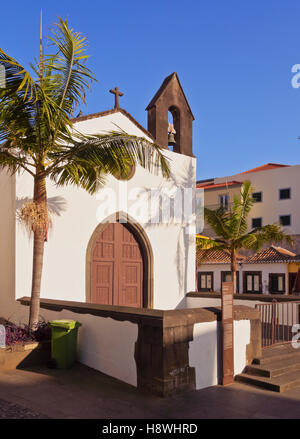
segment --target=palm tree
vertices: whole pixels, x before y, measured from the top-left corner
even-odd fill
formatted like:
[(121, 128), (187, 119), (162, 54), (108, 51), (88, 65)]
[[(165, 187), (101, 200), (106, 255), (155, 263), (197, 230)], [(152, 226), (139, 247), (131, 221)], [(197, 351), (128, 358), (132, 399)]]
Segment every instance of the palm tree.
[(83, 135), (73, 129), (71, 119), (76, 107), (84, 103), (87, 90), (95, 79), (94, 74), (86, 67), (87, 53), (86, 37), (70, 28), (67, 22), (59, 18), (59, 22), (54, 25), (46, 50), (52, 47), (52, 54), (46, 54), (40, 36), (40, 58), (35, 64), (30, 64), (32, 74), (0, 48), (0, 65), (5, 67), (6, 84), (0, 90), (0, 169), (8, 169), (12, 175), (21, 172), (28, 172), (33, 177), (33, 201), (23, 207), (21, 214), (33, 234), (33, 265), (31, 299), (29, 322), (30, 328), (38, 322), (40, 303), (40, 293), (44, 248), (49, 222), (49, 215), (47, 205), (47, 178), (59, 185), (77, 185), (92, 194), (103, 186), (107, 173), (125, 175), (134, 164), (139, 164), (151, 172), (162, 172), (164, 177), (169, 177), (169, 165), (159, 146), (151, 143), (140, 137), (131, 136), (122, 131), (114, 132), (103, 135)]
[(257, 251), (265, 244), (271, 242), (281, 242), (284, 240), (291, 245), (293, 241), (289, 235), (285, 234), (280, 225), (274, 224), (258, 227), (248, 231), (247, 218), (254, 201), (252, 197), (252, 193), (254, 189), (248, 180), (243, 183), (241, 190), (241, 198), (235, 196), (232, 208), (231, 210), (227, 210), (222, 206), (214, 210), (204, 208), (204, 216), (206, 221), (216, 234), (216, 238), (211, 238), (199, 235), (196, 239), (197, 248), (204, 249), (202, 260), (204, 261), (207, 254), (216, 249), (229, 251), (231, 262), (231, 276), (234, 287), (234, 293), (236, 290), (236, 272), (237, 268), (236, 255), (238, 250), (245, 249)]

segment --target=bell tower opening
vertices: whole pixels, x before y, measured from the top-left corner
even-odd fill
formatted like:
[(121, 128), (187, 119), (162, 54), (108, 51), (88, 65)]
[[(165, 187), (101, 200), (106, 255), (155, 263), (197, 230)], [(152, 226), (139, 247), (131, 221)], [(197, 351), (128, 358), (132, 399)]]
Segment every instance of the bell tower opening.
[(168, 147), (170, 151), (175, 151), (176, 147), (176, 132), (174, 124), (174, 119), (172, 114), (170, 110), (168, 112)]
[(169, 118), (168, 135), (168, 145), (170, 150), (180, 153), (180, 114), (179, 109), (174, 106), (171, 106), (168, 111)]

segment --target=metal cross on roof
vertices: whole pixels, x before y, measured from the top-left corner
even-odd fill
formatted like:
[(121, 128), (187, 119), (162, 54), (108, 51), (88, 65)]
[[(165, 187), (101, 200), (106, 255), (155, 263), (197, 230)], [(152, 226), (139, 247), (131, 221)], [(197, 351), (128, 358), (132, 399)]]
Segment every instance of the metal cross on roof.
[(123, 96), (124, 93), (120, 92), (117, 86), (116, 85), (115, 89), (108, 90), (111, 91), (109, 92), (115, 95), (115, 104), (114, 108), (116, 109), (119, 108), (119, 96)]

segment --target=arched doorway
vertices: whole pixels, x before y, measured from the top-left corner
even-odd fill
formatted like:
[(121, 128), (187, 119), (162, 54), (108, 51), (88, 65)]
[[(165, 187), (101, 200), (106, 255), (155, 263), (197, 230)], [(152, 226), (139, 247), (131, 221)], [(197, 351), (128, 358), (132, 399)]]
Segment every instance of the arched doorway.
[[(86, 281), (87, 285), (86, 298), (87, 302), (109, 305), (152, 308), (153, 300), (153, 258), (150, 243), (142, 227), (129, 219), (127, 215), (119, 212), (112, 223), (110, 218), (96, 228), (90, 240), (87, 251), (87, 276)], [(119, 221), (126, 218), (126, 222)]]

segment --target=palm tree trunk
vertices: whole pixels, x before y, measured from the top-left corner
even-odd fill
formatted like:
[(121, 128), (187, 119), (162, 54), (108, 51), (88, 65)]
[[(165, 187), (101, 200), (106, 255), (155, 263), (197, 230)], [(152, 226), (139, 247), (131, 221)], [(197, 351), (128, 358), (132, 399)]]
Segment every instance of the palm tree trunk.
[(237, 293), (236, 292), (236, 253), (235, 249), (231, 249), (231, 276), (233, 284), (233, 294)]
[[(44, 250), (45, 235), (47, 224), (47, 217), (42, 226), (35, 228), (34, 232), (33, 255), (32, 283), (31, 298), (29, 320), (29, 325), (31, 328), (38, 322), (40, 306), (40, 293), (42, 273)], [(47, 211), (47, 206), (46, 183), (45, 177), (42, 175), (36, 175), (34, 182), (34, 202), (45, 207), (45, 214)]]

